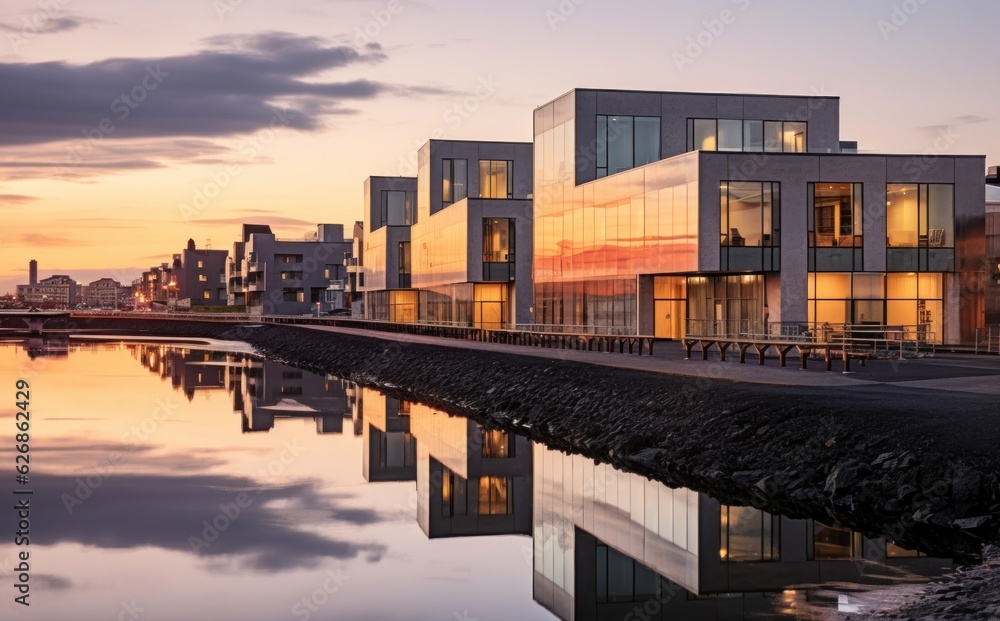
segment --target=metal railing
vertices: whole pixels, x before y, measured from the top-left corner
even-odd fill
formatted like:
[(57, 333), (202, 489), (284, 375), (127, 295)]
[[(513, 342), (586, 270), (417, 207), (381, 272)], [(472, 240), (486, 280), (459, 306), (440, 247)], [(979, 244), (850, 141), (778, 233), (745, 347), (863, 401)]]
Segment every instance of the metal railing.
[(761, 342), (774, 341), (822, 344), (828, 343), (850, 349), (862, 349), (901, 356), (933, 353), (939, 341), (937, 333), (931, 329), (932, 324), (860, 324), (817, 322), (768, 322), (748, 320), (700, 320), (688, 319), (687, 324), (686, 338), (715, 338)]
[(1000, 326), (987, 326), (983, 328), (977, 328), (976, 333), (975, 353), (1000, 354)]

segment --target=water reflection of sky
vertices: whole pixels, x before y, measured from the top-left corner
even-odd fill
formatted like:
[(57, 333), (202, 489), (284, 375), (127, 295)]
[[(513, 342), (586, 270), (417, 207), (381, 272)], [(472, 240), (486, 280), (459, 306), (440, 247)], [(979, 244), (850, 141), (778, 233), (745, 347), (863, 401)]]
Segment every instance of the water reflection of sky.
[[(198, 377), (180, 381), (131, 348), (102, 346), (74, 350), (69, 356), (32, 359), (19, 347), (0, 346), (0, 378), (29, 377), (32, 383), (34, 580), (31, 612), (16, 610), (11, 597), (3, 598), (0, 611), (37, 619), (113, 619), (134, 602), (141, 619), (303, 619), (307, 609), (295, 603), (313, 596), (311, 619), (551, 619), (532, 599), (531, 544), (527, 536), (428, 539), (417, 524), (414, 482), (367, 483), (362, 476), (362, 436), (353, 435), (351, 420), (344, 421), (342, 434), (320, 434), (315, 417), (277, 415), (267, 433), (240, 433), (247, 424), (234, 409), (234, 389), (224, 373), (221, 386), (211, 378), (220, 365), (210, 360), (183, 365), (201, 371), (201, 387), (185, 391)], [(0, 563), (17, 552), (4, 535)], [(0, 407), (4, 420), (14, 417), (9, 398)], [(1, 518), (4, 532), (14, 532), (8, 511)], [(11, 577), (4, 576), (2, 590), (11, 594)], [(12, 454), (6, 448), (0, 459), (12, 464)], [(326, 408), (330, 403), (312, 402), (307, 407)], [(219, 526), (217, 537), (205, 522)]]

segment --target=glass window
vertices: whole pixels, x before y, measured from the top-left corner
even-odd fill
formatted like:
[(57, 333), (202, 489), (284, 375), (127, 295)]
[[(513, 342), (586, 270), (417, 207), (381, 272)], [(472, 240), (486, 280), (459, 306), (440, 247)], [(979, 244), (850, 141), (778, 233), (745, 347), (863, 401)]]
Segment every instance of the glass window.
[(507, 515), (513, 513), (513, 498), (510, 478), (501, 476), (482, 476), (479, 481), (479, 515)]
[(415, 193), (404, 191), (383, 191), (382, 196), (382, 224), (393, 226), (407, 226), (412, 224), (412, 217)]
[(203, 292), (203, 298), (206, 299), (211, 299), (211, 290), (209, 289), (204, 289)]
[(778, 245), (775, 223), (780, 222), (777, 183), (763, 182), (722, 182), (721, 187), (721, 245), (737, 247), (752, 246), (771, 246)]
[(718, 122), (718, 150), (729, 152), (741, 152), (743, 149), (743, 122), (739, 120), (732, 120), (720, 119)]
[(467, 196), (467, 160), (463, 159), (443, 159), (443, 173), (442, 177), (443, 181), (442, 189), (443, 203), (447, 205), (464, 200)]
[(660, 130), (660, 117), (635, 117), (635, 166), (642, 166), (659, 160), (661, 139)]
[(411, 282), (410, 278), (412, 269), (411, 258), (411, 242), (400, 242), (398, 250), (399, 282), (400, 288), (406, 289), (411, 287)]
[(197, 267), (199, 268), (203, 268), (204, 266), (203, 261), (198, 260), (200, 261), (197, 262)]
[(764, 149), (764, 132), (763, 121), (755, 120), (746, 120), (744, 123), (744, 139), (743, 150), (747, 152), (762, 152)]
[(480, 160), (479, 164), (480, 172), (480, 190), (479, 197), (491, 199), (513, 198), (513, 161)]
[(764, 124), (764, 150), (767, 152), (781, 152), (783, 148), (782, 128), (783, 122), (767, 121)]
[(509, 433), (499, 430), (482, 430), (482, 457), (487, 458), (510, 458), (514, 457), (514, 439)]
[(801, 153), (806, 152), (807, 148), (807, 124), (804, 122), (785, 122), (783, 125), (783, 136), (784, 152)]
[(954, 186), (949, 184), (888, 184), (887, 189), (886, 209), (887, 215), (887, 240), (889, 248), (950, 248), (954, 247)]
[(819, 522), (813, 522), (812, 551), (810, 560), (849, 560), (862, 557), (861, 535), (848, 528), (827, 525)]
[(642, 117), (597, 115), (597, 177), (603, 177), (660, 160), (660, 117)]
[(204, 274), (199, 274), (198, 279), (201, 282), (207, 282), (207, 276)]
[(721, 538), (720, 557), (723, 562), (745, 562), (776, 561), (780, 560), (780, 518), (751, 507), (734, 507), (722, 505), (721, 509), (720, 530)]
[(810, 195), (812, 203), (809, 225), (809, 241), (811, 247), (862, 247), (862, 215), (863, 209), (862, 188), (861, 184), (842, 183), (810, 183)]
[(608, 164), (609, 174), (613, 174), (634, 168), (634, 119), (630, 116), (608, 116)]
[(693, 150), (698, 150), (715, 151), (717, 148), (716, 134), (717, 122), (713, 119), (694, 119), (694, 139)]

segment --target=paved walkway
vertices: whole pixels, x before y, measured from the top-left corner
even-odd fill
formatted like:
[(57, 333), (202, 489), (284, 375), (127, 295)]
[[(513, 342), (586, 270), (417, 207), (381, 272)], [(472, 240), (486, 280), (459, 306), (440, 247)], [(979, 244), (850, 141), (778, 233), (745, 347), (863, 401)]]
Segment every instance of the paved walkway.
[(933, 358), (909, 360), (875, 360), (862, 367), (859, 360), (851, 361), (852, 373), (841, 373), (842, 361), (834, 361), (834, 371), (825, 372), (823, 360), (810, 358), (808, 370), (799, 370), (799, 359), (790, 354), (787, 367), (779, 368), (777, 357), (768, 357), (765, 367), (758, 365), (755, 353), (742, 365), (731, 351), (726, 362), (720, 362), (714, 348), (710, 353), (708, 362), (701, 360), (700, 351), (694, 352), (691, 360), (685, 360), (681, 343), (657, 343), (654, 356), (541, 348), (498, 344), (405, 334), (381, 333), (358, 329), (317, 326), (301, 326), (306, 328), (392, 341), (403, 344), (412, 343), (527, 356), (694, 377), (776, 385), (831, 387), (871, 386), (883, 384), (982, 394), (1000, 394), (1000, 357), (951, 354), (939, 354)]

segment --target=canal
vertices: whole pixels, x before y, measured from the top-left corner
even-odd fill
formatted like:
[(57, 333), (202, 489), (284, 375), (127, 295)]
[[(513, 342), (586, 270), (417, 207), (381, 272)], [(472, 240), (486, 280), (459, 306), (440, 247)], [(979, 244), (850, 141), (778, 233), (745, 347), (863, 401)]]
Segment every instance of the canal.
[(0, 343), (0, 374), (5, 388), (0, 462), (12, 472), (0, 493), (14, 492), (15, 380), (30, 383), (31, 459), (30, 610), (14, 603), (19, 576), (16, 514), (4, 511), (0, 566), (3, 618), (175, 620), (373, 619), (466, 620), (517, 619), (836, 619), (864, 610), (891, 605), (952, 564), (899, 546), (876, 533), (859, 533), (831, 524), (772, 515), (686, 489), (677, 489), (459, 417), (388, 396), (379, 391), (260, 358), (232, 343), (203, 348), (167, 343), (62, 344), (37, 340)]

